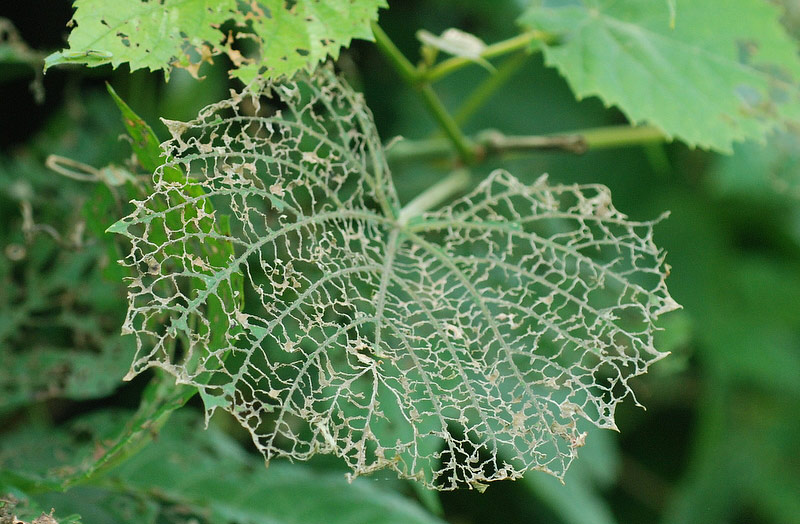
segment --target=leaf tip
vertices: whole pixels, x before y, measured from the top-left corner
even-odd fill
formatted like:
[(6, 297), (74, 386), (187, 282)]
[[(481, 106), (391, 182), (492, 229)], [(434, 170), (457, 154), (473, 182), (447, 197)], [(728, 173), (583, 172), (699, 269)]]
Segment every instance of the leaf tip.
[(660, 308), (655, 311), (654, 314), (657, 317), (665, 313), (675, 311), (683, 308), (683, 306), (681, 305), (670, 296), (668, 295), (664, 300), (664, 301)]
[(121, 234), (127, 236), (129, 235), (128, 230), (128, 223), (123, 219), (119, 220), (107, 228), (105, 232), (108, 233)]

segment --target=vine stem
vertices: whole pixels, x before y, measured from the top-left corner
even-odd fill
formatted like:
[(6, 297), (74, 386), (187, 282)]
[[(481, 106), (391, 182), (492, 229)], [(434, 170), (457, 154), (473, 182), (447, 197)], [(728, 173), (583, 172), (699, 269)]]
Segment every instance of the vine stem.
[(439, 124), (443, 131), (448, 137), (457, 150), (460, 157), (465, 164), (470, 165), (474, 164), (476, 160), (476, 152), (474, 147), (469, 138), (466, 137), (454, 119), (447, 111), (443, 104), (430, 85), (426, 84), (420, 88), (420, 92), (422, 99), (429, 111)]
[[(579, 154), (589, 151), (637, 145), (647, 145), (666, 141), (667, 137), (658, 129), (652, 126), (639, 126), (635, 127), (627, 126), (610, 126), (586, 129), (564, 134), (509, 136), (494, 130), (485, 130), (476, 134), (471, 140), (474, 145), (477, 162), (484, 160), (488, 157), (503, 155), (508, 153), (559, 150)], [(387, 156), (390, 161), (431, 160), (449, 157), (452, 153), (451, 144), (440, 136), (428, 139), (416, 140), (405, 140), (398, 142), (387, 149)]]
[(461, 168), (454, 171), (448, 176), (421, 193), (401, 209), (397, 221), (400, 226), (406, 225), (411, 219), (419, 216), (454, 195), (468, 188), (470, 184), (470, 172), (465, 168)]
[(419, 73), (412, 63), (407, 59), (383, 30), (376, 22), (372, 22), (371, 26), (376, 44), (397, 71), (406, 82), (412, 85), (417, 85), (420, 76)]
[(608, 126), (588, 129), (574, 132), (583, 137), (589, 149), (599, 149), (619, 147), (634, 145), (643, 145), (667, 141), (668, 137), (660, 130), (654, 126)]
[[(555, 43), (558, 39), (557, 35), (537, 30), (530, 30), (513, 37), (487, 46), (480, 54), (481, 58), (487, 59), (510, 53), (517, 50), (527, 48), (533, 41), (540, 41), (546, 43)], [(452, 57), (437, 64), (422, 74), (422, 79), (428, 82), (435, 82), (457, 70), (474, 63), (474, 60), (463, 57)]]
[(492, 95), (510, 80), (518, 71), (523, 64), (527, 61), (530, 56), (529, 52), (520, 52), (511, 56), (498, 67), (495, 73), (490, 75), (481, 83), (476, 88), (462, 104), (454, 115), (454, 120), (461, 126), (490, 99)]
[[(464, 134), (457, 121), (447, 110), (433, 89), (431, 83), (473, 62), (469, 58), (455, 57), (445, 60), (430, 68), (416, 68), (405, 56), (377, 23), (373, 22), (372, 29), (376, 44), (404, 80), (419, 93), (427, 109), (455, 148), (464, 165), (473, 165), (491, 155), (538, 150), (563, 150), (575, 153), (607, 148), (658, 143), (667, 139), (663, 132), (652, 126), (610, 126), (581, 130), (567, 134), (539, 136), (508, 136), (496, 131), (487, 130), (471, 138)], [(449, 156), (450, 150), (447, 143), (435, 137), (430, 139), (400, 142), (386, 152), (390, 160)], [(557, 35), (536, 30), (532, 30), (485, 47), (480, 56), (487, 59), (527, 48), (534, 40), (552, 44), (557, 41)], [(469, 100), (459, 113), (459, 120), (463, 120), (490, 96), (498, 86), (508, 79), (522, 62), (521, 57), (518, 62), (513, 59), (509, 60), (508, 71), (498, 79), (487, 83), (485, 88), (474, 93), (475, 100)]]
[(376, 43), (379, 48), (404, 80), (419, 93), (425, 106), (455, 147), (463, 163), (469, 165), (473, 164), (476, 160), (474, 147), (447, 110), (428, 82), (423, 79), (422, 75), (401, 52), (377, 23), (373, 22), (372, 28)]

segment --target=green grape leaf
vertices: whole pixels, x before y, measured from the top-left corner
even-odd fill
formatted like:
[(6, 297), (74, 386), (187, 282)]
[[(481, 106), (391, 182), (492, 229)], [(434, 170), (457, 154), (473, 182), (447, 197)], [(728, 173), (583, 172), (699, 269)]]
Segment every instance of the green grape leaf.
[(758, 196), (768, 199), (780, 194), (796, 199), (800, 198), (800, 134), (789, 132), (777, 132), (769, 136), (768, 144), (760, 144), (750, 141), (734, 146), (733, 155), (717, 159), (710, 171), (710, 180), (715, 190), (724, 195), (737, 195), (752, 198)]
[[(609, 190), (601, 185), (551, 186), (545, 178), (526, 186), (506, 172), (496, 171), (470, 194), (437, 211), (410, 218), (400, 207), (372, 118), (360, 97), (327, 70), (310, 77), (302, 73), (293, 81), (247, 90), (201, 111), (192, 123), (167, 122), (173, 137), (164, 144), (167, 162), (155, 172), (153, 195), (133, 203), (137, 209), (113, 228), (130, 239), (133, 247), (124, 262), (138, 274), (130, 281), (126, 331), (136, 334), (138, 351), (130, 374), (157, 366), (202, 390), (208, 416), (220, 407), (235, 415), (267, 460), (280, 455), (304, 460), (319, 452), (340, 455), (358, 476), (385, 467), (439, 489), (483, 488), (488, 481), (519, 477), (528, 469), (539, 469), (561, 477), (585, 440), (575, 421), (584, 417), (600, 427), (614, 428), (614, 406), (631, 393), (627, 381), (664, 355), (653, 347), (654, 319), (678, 307), (666, 290), (664, 253), (653, 244), (654, 221), (631, 221), (612, 207)], [(230, 257), (210, 259), (201, 248), (209, 242), (226, 242), (235, 246)], [(232, 280), (244, 276), (243, 300), (233, 301)], [(229, 214), (229, 233), (214, 232), (212, 223)], [(226, 317), (214, 323), (207, 319), (209, 309), (223, 310)], [(166, 174), (175, 167), (187, 174), (181, 182)], [(176, 338), (184, 342), (179, 351), (172, 351)], [(187, 186), (202, 188), (202, 194), (187, 192)]]
[(789, 123), (800, 123), (800, 60), (796, 43), (780, 25), (778, 8), (762, 0), (679, 0), (666, 6), (634, 0), (582, 0), (575, 2), (544, 0), (529, 8), (518, 20), (524, 26), (557, 34), (560, 38), (556, 44), (542, 44), (546, 62), (560, 70), (578, 97), (599, 96), (606, 104), (618, 106), (633, 123), (649, 123), (661, 129), (667, 136), (685, 141), (688, 145), (730, 152), (733, 143), (750, 138), (762, 141), (771, 130)]
[[(109, 63), (115, 68), (127, 62), (131, 69), (163, 70), (168, 78), (172, 67), (185, 68), (196, 77), (203, 62), (213, 63), (213, 57), (225, 53), (235, 65), (232, 75), (248, 83), (259, 75), (276, 77), (315, 65), (328, 57), (336, 58), (341, 47), (348, 46), (352, 38), (372, 39), (369, 23), (376, 19), (378, 8), (386, 6), (386, 0), (300, 0), (288, 3), (283, 0), (166, 0), (159, 2), (132, 0), (119, 3), (102, 0), (74, 0), (75, 12), (71, 23), (75, 26), (69, 36), (69, 49), (52, 54), (45, 60), (45, 69), (59, 64), (78, 63), (92, 67)], [(240, 49), (253, 47), (254, 51), (243, 54)], [(232, 21), (236, 32), (230, 31)]]

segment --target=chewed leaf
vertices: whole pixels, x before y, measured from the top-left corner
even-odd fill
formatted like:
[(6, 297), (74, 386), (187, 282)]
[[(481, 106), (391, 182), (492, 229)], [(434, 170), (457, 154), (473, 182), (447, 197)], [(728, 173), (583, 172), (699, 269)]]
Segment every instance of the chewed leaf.
[[(658, 314), (678, 307), (666, 291), (663, 253), (653, 244), (653, 222), (631, 222), (614, 208), (604, 186), (550, 186), (544, 177), (531, 187), (502, 171), (495, 172), (471, 194), (437, 212), (400, 221), (399, 206), (372, 118), (359, 96), (325, 69), (315, 75), (245, 93), (204, 109), (196, 120), (178, 126), (165, 146), (169, 162), (155, 172), (155, 192), (122, 221), (134, 247), (125, 262), (140, 272), (131, 283), (126, 328), (137, 335), (139, 349), (132, 372), (158, 366), (202, 390), (208, 412), (220, 406), (230, 411), (251, 433), (255, 444), (267, 459), (281, 455), (303, 460), (319, 452), (341, 455), (357, 476), (386, 466), (437, 489), (483, 488), (488, 481), (518, 477), (527, 469), (540, 469), (561, 477), (586, 437), (576, 425), (580, 417), (612, 429), (615, 404), (631, 393), (627, 381), (664, 355), (653, 347), (653, 323)], [(212, 260), (198, 247), (209, 241), (232, 243), (234, 254)], [(228, 301), (232, 276), (244, 275), (244, 300)], [(222, 213), (230, 215), (229, 234), (214, 233), (210, 225)], [(163, 174), (175, 167), (188, 175), (184, 184)], [(210, 307), (225, 314), (215, 323), (205, 318)], [(202, 214), (204, 200), (214, 202), (214, 215)], [(188, 281), (206, 283), (189, 292)]]
[[(213, 63), (215, 55), (226, 54), (234, 64), (233, 74), (248, 83), (257, 75), (277, 77), (317, 63), (329, 56), (337, 57), (341, 47), (348, 46), (352, 38), (371, 38), (370, 21), (376, 19), (378, 8), (386, 5), (385, 0), (299, 0), (292, 2), (277, 0), (246, 1), (242, 0), (163, 0), (159, 2), (144, 0), (126, 0), (122, 2), (109, 2), (105, 0), (75, 0), (74, 27), (69, 37), (69, 49), (52, 54), (45, 60), (45, 68), (67, 63), (81, 63), (91, 67), (110, 63), (115, 67), (127, 62), (131, 69), (164, 70), (168, 78), (172, 67), (181, 67), (197, 77), (202, 63)], [(253, 50), (253, 54), (246, 56), (239, 50), (243, 47)], [(229, 31), (230, 22), (235, 23), (235, 32)]]

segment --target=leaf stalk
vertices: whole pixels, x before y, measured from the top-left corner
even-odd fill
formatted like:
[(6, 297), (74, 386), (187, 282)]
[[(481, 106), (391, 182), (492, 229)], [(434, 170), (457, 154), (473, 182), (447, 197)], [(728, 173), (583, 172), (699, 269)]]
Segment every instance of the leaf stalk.
[(450, 140), (457, 151), (463, 163), (467, 165), (473, 164), (476, 159), (473, 146), (448, 111), (428, 82), (424, 80), (421, 72), (416, 69), (391, 40), (385, 32), (374, 22), (372, 28), (376, 43), (379, 48), (404, 80), (418, 92), (423, 102), (431, 115), (437, 122), (442, 130)]
[[(549, 33), (538, 30), (530, 30), (513, 37), (487, 46), (479, 56), (486, 59), (504, 55), (518, 50), (528, 48), (532, 42), (537, 41), (551, 44), (557, 42), (558, 36), (552, 33)], [(465, 57), (453, 57), (443, 61), (429, 69), (423, 75), (424, 81), (433, 83), (466, 66), (473, 64), (474, 61)]]
[(375, 38), (375, 42), (379, 49), (390, 62), (391, 64), (404, 80), (411, 85), (418, 85), (420, 74), (413, 65), (405, 56), (377, 23), (373, 22), (371, 27)]
[(424, 85), (419, 90), (423, 101), (431, 114), (438, 123), (443, 131), (450, 140), (457, 151), (462, 161), (467, 165), (473, 165), (476, 161), (476, 151), (471, 141), (463, 132), (443, 104), (430, 85)]
[[(624, 125), (602, 127), (579, 130), (570, 133), (543, 135), (507, 135), (495, 130), (483, 130), (470, 139), (476, 155), (476, 162), (485, 161), (488, 157), (519, 153), (557, 150), (577, 154), (604, 149), (660, 143), (668, 140), (667, 136), (654, 126), (639, 126), (635, 127)], [(452, 153), (452, 147), (449, 141), (440, 136), (428, 139), (400, 141), (387, 150), (387, 156), (390, 162), (435, 160), (449, 157)]]
[(511, 56), (500, 65), (496, 69), (495, 73), (485, 78), (474, 90), (461, 105), (454, 115), (454, 119), (459, 125), (463, 125), (476, 112), (504, 85), (514, 76), (530, 57), (530, 53), (526, 52), (520, 52)]
[(467, 189), (470, 183), (470, 172), (465, 168), (461, 168), (454, 171), (448, 176), (421, 193), (402, 208), (398, 217), (398, 225), (405, 226), (412, 219), (431, 209), (458, 193)]

